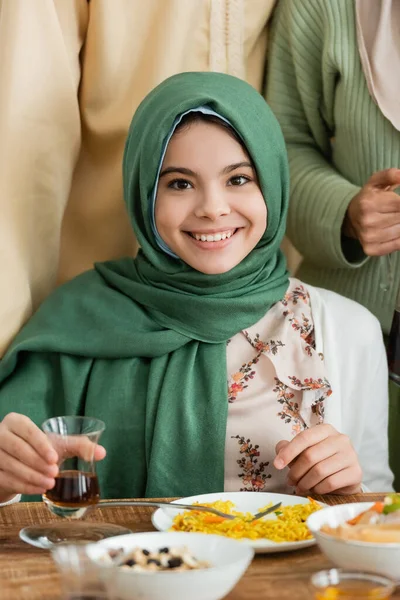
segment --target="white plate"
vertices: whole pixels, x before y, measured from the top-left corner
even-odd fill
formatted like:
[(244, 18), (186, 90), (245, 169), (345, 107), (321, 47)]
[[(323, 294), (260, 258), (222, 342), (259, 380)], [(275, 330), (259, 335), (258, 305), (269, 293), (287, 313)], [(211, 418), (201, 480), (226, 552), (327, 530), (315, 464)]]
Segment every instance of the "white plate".
[[(269, 503), (275, 504), (279, 502), (284, 506), (299, 504), (306, 504), (310, 501), (306, 498), (292, 495), (258, 492), (221, 492), (182, 498), (172, 502), (191, 504), (196, 502), (203, 503), (208, 503), (220, 500), (225, 501), (231, 500), (235, 505), (235, 509), (241, 512), (249, 512), (255, 514), (261, 508)], [(315, 538), (297, 542), (285, 542), (277, 543), (266, 539), (260, 540), (255, 540), (243, 539), (243, 542), (248, 544), (253, 547), (256, 553), (263, 553), (282, 552), (304, 548), (311, 546), (315, 544)], [(168, 531), (172, 525), (174, 516), (183, 511), (173, 510), (166, 508), (160, 508), (152, 514), (152, 522), (155, 528), (160, 531)], [(274, 514), (267, 518), (275, 518)]]

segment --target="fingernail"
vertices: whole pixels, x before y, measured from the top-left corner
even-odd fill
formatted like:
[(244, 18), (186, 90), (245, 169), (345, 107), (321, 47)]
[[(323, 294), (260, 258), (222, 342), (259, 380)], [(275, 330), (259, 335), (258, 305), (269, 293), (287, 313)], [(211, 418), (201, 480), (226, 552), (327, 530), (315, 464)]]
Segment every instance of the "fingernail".
[(274, 461), (274, 466), (278, 469), (282, 469), (285, 465), (284, 461), (281, 458), (277, 457)]

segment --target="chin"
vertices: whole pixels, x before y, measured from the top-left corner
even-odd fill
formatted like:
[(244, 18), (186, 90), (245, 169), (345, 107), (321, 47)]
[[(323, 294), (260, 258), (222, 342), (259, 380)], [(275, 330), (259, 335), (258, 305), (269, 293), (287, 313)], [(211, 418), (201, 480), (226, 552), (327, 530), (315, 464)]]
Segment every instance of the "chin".
[(226, 273), (233, 269), (237, 265), (217, 264), (214, 265), (210, 264), (190, 264), (194, 269), (205, 274), (210, 275), (218, 275)]

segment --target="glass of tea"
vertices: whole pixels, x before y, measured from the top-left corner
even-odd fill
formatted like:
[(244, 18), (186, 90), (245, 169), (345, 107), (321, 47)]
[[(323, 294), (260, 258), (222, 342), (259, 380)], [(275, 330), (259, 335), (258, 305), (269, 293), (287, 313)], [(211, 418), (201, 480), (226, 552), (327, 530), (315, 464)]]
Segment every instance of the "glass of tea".
[(59, 471), (54, 487), (43, 495), (43, 500), (52, 513), (60, 517), (67, 517), (67, 519), (25, 527), (20, 532), (20, 538), (25, 542), (43, 549), (51, 549), (66, 544), (85, 544), (120, 535), (131, 533), (130, 529), (117, 525), (100, 522), (80, 521), (87, 511), (99, 503), (100, 497), (99, 485), (95, 470), (94, 452), (105, 426), (103, 422), (94, 418), (86, 417), (62, 416), (52, 418), (44, 422), (42, 427), (57, 452)]
[(391, 580), (382, 576), (368, 573), (358, 572), (350, 572), (339, 569), (331, 569), (318, 572), (312, 575), (311, 582), (314, 588), (316, 600), (382, 600), (389, 599), (397, 585)]
[(62, 595), (63, 600), (115, 600), (115, 596), (110, 591), (115, 573), (113, 568), (107, 565), (101, 566), (92, 561), (88, 553), (88, 545), (63, 544), (55, 547), (51, 550), (52, 557), (58, 568), (60, 574), (63, 597)]
[(59, 516), (80, 519), (91, 506), (98, 504), (100, 497), (99, 485), (95, 469), (94, 452), (100, 437), (105, 428), (105, 424), (96, 418), (75, 416), (62, 416), (48, 419), (41, 425), (43, 429), (58, 455), (58, 462), (59, 472), (55, 480), (55, 486), (43, 495), (43, 499), (50, 511)]

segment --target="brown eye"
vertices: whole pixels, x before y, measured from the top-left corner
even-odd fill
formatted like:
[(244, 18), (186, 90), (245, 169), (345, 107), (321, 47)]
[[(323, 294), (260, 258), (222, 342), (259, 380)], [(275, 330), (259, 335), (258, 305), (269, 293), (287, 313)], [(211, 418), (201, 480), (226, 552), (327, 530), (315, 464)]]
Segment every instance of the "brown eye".
[(191, 183), (187, 180), (183, 179), (175, 179), (168, 184), (168, 188), (176, 190), (185, 190), (189, 189), (193, 187)]
[(241, 186), (251, 181), (250, 178), (242, 175), (232, 177), (228, 182), (228, 185), (235, 186)]

